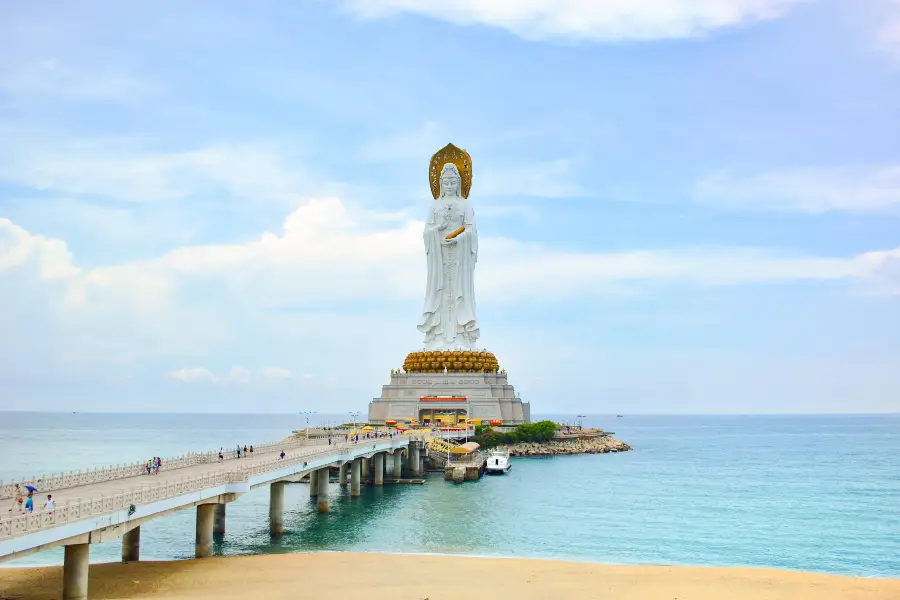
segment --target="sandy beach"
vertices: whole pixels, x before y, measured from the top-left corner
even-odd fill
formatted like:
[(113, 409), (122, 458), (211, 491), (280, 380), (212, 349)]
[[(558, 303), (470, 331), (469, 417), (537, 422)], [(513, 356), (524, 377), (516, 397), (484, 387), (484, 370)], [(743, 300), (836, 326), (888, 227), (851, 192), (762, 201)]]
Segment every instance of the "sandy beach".
[[(900, 600), (900, 580), (855, 578), (767, 569), (645, 566), (616, 566), (541, 560), (341, 553), (316, 553), (214, 558), (198, 560), (91, 565), (89, 595), (91, 599), (149, 598), (161, 600), (265, 598), (269, 600), (304, 598), (319, 594), (331, 597), (362, 597), (368, 600), (456, 600), (467, 597), (527, 600), (549, 599), (634, 600), (788, 600), (814, 598), (818, 600)], [(61, 597), (61, 567), (0, 569), (0, 598), (22, 600), (47, 600)]]

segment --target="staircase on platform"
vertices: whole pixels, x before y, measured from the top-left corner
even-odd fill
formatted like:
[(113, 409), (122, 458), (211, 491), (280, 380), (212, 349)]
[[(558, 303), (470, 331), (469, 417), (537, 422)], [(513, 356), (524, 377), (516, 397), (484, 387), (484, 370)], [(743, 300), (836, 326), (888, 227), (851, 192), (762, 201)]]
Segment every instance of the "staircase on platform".
[(448, 455), (450, 455), (455, 448), (459, 446), (457, 441), (446, 439), (442, 439), (438, 437), (430, 437), (426, 443), (427, 454), (433, 461), (438, 461), (444, 465), (447, 461)]

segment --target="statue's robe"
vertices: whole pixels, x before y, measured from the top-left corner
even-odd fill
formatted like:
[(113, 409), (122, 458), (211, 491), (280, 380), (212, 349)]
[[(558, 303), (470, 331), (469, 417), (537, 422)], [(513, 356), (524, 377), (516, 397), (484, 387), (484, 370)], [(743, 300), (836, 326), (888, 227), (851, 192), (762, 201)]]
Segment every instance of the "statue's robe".
[[(426, 335), (425, 346), (430, 349), (452, 349), (460, 347), (471, 347), (477, 340), (480, 334), (476, 318), (476, 307), (474, 291), (474, 272), (478, 251), (478, 242), (474, 211), (469, 201), (461, 198), (447, 201), (439, 200), (431, 204), (423, 236), (426, 251), (427, 273), (426, 295), (418, 329)], [(465, 231), (456, 237), (456, 244), (444, 245), (442, 241), (461, 226), (465, 225)], [(441, 229), (442, 217), (449, 205), (450, 219), (448, 224)]]

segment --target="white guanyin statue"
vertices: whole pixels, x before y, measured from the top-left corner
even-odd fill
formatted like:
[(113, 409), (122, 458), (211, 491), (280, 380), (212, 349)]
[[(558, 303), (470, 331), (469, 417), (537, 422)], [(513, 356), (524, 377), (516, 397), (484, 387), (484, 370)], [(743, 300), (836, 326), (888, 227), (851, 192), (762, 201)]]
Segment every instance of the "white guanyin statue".
[(427, 284), (424, 304), (418, 327), (425, 335), (425, 350), (450, 350), (473, 347), (480, 334), (476, 318), (476, 306), (474, 290), (474, 272), (478, 251), (478, 239), (474, 211), (468, 200), (472, 177), (471, 158), (467, 152), (449, 144), (431, 158), (430, 179), (432, 194), (435, 199), (429, 210), (423, 236), (425, 245), (427, 269)]

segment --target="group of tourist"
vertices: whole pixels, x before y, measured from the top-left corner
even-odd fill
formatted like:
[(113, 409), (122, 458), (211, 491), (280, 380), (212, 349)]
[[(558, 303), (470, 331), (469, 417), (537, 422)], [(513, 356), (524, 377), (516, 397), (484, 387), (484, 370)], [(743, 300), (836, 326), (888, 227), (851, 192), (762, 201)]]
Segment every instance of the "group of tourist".
[[(23, 489), (19, 484), (15, 484), (11, 507), (8, 512), (32, 513), (34, 509), (34, 489)], [(55, 508), (55, 503), (51, 494), (47, 494), (47, 500), (44, 504), (43, 509), (45, 512), (52, 513)]]
[[(248, 446), (246, 445), (243, 446), (237, 445), (235, 449), (235, 457), (239, 459), (248, 457), (248, 456), (252, 458), (254, 451), (253, 445)], [(218, 455), (218, 462), (223, 462), (225, 459), (225, 453), (224, 448), (220, 448)]]
[[(374, 431), (372, 432), (368, 432), (362, 435), (362, 437), (358, 434), (345, 434), (345, 442), (359, 443), (360, 439), (365, 440), (369, 439), (390, 438), (400, 437), (401, 433), (400, 431), (384, 432), (378, 432)], [(329, 444), (330, 442), (330, 436), (329, 437)]]
[(162, 466), (162, 459), (159, 457), (154, 457), (148, 460), (146, 464), (146, 471), (148, 475), (154, 474), (158, 474)]

